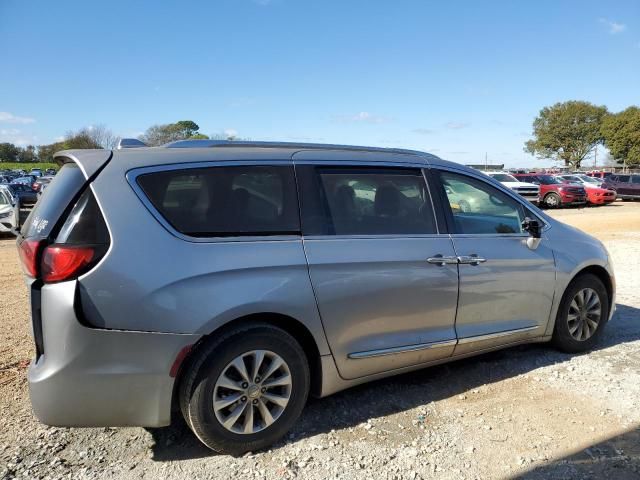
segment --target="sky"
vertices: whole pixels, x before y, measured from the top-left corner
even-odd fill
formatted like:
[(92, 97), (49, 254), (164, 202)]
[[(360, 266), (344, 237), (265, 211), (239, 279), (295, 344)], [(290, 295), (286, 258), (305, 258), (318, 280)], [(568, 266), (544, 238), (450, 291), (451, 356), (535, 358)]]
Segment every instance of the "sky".
[(524, 142), (530, 137), (533, 120), (542, 107), (573, 99), (604, 105), (614, 112), (640, 103), (640, 1), (533, 0), (529, 1), (380, 1), (227, 0), (200, 2), (111, 0), (107, 2), (0, 0), (0, 142), (40, 145), (58, 140), (68, 131), (101, 124), (123, 137), (137, 136), (152, 125), (194, 119), (203, 134), (232, 134), (248, 139), (352, 144), (420, 149), (460, 163), (504, 163), (507, 167), (547, 165), (522, 151)]

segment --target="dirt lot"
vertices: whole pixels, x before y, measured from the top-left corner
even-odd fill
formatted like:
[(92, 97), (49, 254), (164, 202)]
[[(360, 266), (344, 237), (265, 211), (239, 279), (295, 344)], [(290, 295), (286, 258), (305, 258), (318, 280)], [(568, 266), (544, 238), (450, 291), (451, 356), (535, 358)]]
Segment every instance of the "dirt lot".
[(332, 478), (440, 478), (444, 479), (503, 478), (589, 478), (640, 479), (640, 274), (640, 203), (618, 203), (601, 208), (559, 210), (552, 215), (602, 238), (611, 253), (616, 267), (618, 286), (618, 309), (598, 350), (578, 357), (559, 353), (544, 345), (524, 346), (372, 383), (320, 400), (311, 400), (301, 419), (287, 439), (268, 451), (237, 458), (216, 455), (201, 447), (181, 421), (169, 428), (73, 429), (49, 428), (39, 424), (31, 413), (25, 376), (32, 349), (29, 328), (27, 292), (22, 282), (13, 240), (0, 239), (0, 478), (296, 478), (309, 479)]

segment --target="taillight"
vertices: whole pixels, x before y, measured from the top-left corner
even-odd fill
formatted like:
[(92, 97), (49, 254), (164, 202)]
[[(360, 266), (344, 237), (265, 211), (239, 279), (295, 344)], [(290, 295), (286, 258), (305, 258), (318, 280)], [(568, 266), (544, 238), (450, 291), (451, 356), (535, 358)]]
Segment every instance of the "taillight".
[(40, 246), (42, 242), (41, 240), (34, 240), (24, 239), (18, 246), (19, 255), (22, 263), (23, 269), (28, 276), (35, 278), (38, 274), (38, 255)]
[(52, 245), (45, 248), (42, 255), (41, 270), (42, 280), (46, 283), (58, 282), (71, 279), (80, 275), (96, 258), (96, 251), (93, 247), (65, 245)]

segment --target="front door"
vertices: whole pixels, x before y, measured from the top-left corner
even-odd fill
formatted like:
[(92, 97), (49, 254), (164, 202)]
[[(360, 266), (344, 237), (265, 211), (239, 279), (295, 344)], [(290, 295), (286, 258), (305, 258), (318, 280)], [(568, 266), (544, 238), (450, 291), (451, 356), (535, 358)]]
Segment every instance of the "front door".
[(479, 349), (489, 348), (543, 335), (548, 323), (555, 286), (555, 266), (553, 252), (544, 238), (535, 249), (527, 245), (528, 234), (522, 230), (522, 222), (527, 214), (524, 205), (484, 180), (461, 173), (442, 170), (435, 176), (449, 220), (455, 250), (459, 260), (460, 290), (456, 328), (459, 343), (455, 350), (456, 355)]
[(302, 206), (304, 245), (311, 279), (327, 338), (341, 376), (350, 379), (415, 365), (450, 356), (453, 352), (456, 341), (454, 325), (458, 290), (457, 260), (449, 235), (439, 235), (427, 185), (420, 169), (403, 166), (372, 167), (368, 165), (308, 164), (303, 152), (294, 156)]

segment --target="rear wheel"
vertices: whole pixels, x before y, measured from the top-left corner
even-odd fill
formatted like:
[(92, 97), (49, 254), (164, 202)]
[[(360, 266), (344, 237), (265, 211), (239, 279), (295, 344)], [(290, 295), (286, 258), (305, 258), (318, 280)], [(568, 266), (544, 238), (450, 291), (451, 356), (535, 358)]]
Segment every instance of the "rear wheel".
[(544, 203), (547, 207), (551, 208), (555, 208), (560, 206), (561, 204), (561, 197), (556, 193), (550, 193), (546, 195), (544, 199)]
[(310, 381), (309, 369), (305, 353), (295, 339), (284, 330), (267, 324), (252, 324), (236, 328), (207, 345), (191, 360), (181, 384), (180, 395), (180, 406), (186, 421), (199, 439), (208, 447), (220, 453), (237, 455), (267, 447), (285, 435), (298, 418), (307, 400)]
[(556, 347), (563, 351), (571, 353), (582, 352), (590, 349), (596, 344), (608, 318), (609, 310), (609, 300), (607, 290), (599, 278), (591, 274), (584, 274), (573, 280), (567, 288), (560, 304), (557, 315), (552, 341)]

